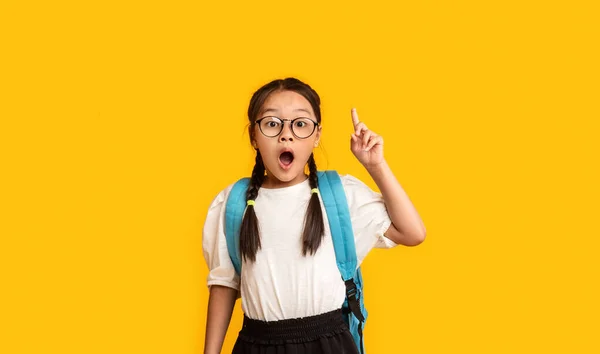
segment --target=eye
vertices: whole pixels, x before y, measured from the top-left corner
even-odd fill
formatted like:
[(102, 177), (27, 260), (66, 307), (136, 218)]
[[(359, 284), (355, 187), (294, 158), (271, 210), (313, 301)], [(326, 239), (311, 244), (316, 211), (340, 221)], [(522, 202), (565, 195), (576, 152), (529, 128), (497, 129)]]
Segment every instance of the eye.
[(266, 119), (265, 117), (261, 123), (262, 126), (266, 128), (275, 128), (279, 127), (281, 123), (277, 118), (273, 117), (267, 117)]

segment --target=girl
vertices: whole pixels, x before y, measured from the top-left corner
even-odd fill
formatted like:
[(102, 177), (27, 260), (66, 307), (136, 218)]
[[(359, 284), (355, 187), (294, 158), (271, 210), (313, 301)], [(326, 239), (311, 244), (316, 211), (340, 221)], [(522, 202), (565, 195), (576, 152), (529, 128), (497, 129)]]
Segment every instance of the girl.
[[(345, 285), (337, 268), (333, 246), (324, 208), (318, 194), (317, 169), (312, 150), (318, 146), (322, 131), (319, 96), (310, 86), (292, 77), (268, 83), (255, 92), (251, 99), (248, 110), (250, 141), (256, 152), (256, 161), (246, 195), (248, 202), (240, 230), (240, 250), (243, 261), (243, 272), (238, 276), (229, 257), (224, 230), (225, 206), (232, 184), (219, 193), (210, 205), (203, 232), (203, 252), (209, 268), (208, 283), (210, 291), (204, 354), (216, 354), (220, 352), (239, 290), (245, 320), (232, 353), (359, 353), (340, 311), (346, 295)], [(381, 191), (376, 193), (358, 179), (349, 175), (341, 176), (349, 206), (359, 265), (372, 248), (389, 248), (399, 245), (414, 246), (423, 242), (426, 232), (420, 217), (384, 159), (382, 137), (369, 130), (352, 108), (351, 114), (354, 131), (351, 135), (351, 151), (369, 173)], [(307, 163), (309, 174), (304, 174)]]

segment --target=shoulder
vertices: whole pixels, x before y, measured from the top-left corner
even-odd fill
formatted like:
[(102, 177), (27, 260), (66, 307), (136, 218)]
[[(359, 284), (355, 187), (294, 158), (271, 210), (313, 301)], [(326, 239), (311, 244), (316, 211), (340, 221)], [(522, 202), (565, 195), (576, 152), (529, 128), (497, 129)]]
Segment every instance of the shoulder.
[(236, 181), (231, 183), (228, 185), (223, 189), (216, 194), (211, 203), (211, 208), (214, 207), (221, 205), (225, 203), (229, 197), (235, 185), (246, 178), (241, 178)]
[(227, 202), (235, 185), (238, 182), (232, 182), (216, 194), (211, 201), (207, 211), (204, 226), (205, 232), (209, 237), (217, 237), (218, 232), (224, 232), (224, 225), (227, 206)]
[(368, 194), (366, 195), (379, 194), (372, 190), (368, 185), (358, 178), (350, 174), (340, 174), (340, 178), (342, 182), (343, 187), (345, 191), (348, 196), (357, 195)]
[(363, 207), (366, 205), (383, 204), (383, 198), (381, 194), (370, 187), (364, 182), (355, 176), (348, 174), (340, 174), (343, 187), (351, 212), (360, 210), (364, 211)]
[(345, 175), (340, 175), (347, 199), (355, 235), (357, 253), (360, 260), (364, 258), (372, 248), (390, 248), (396, 246), (394, 242), (385, 237), (385, 233), (391, 225), (391, 221), (382, 194), (374, 190), (361, 180), (354, 176), (347, 174)]
[(330, 173), (334, 172), (335, 173), (339, 176), (342, 184), (345, 189), (362, 188), (369, 188), (366, 184), (356, 177), (350, 174), (345, 174), (338, 171), (333, 170), (329, 170), (327, 171), (320, 171), (324, 173), (326, 173), (324, 172)]
[(348, 188), (368, 188), (368, 186), (362, 181), (356, 177), (350, 174), (339, 174), (343, 185)]

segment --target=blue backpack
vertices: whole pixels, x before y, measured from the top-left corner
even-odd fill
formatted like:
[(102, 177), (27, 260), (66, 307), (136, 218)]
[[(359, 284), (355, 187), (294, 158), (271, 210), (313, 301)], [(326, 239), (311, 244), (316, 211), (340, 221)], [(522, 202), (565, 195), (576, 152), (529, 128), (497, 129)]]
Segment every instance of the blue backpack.
[[(362, 294), (363, 286), (361, 271), (357, 266), (357, 259), (351, 220), (347, 201), (340, 177), (336, 171), (318, 171), (318, 178), (319, 193), (325, 207), (333, 241), (337, 265), (346, 286), (346, 298), (342, 306), (344, 319), (348, 325), (355, 342), (361, 353), (365, 352), (362, 332), (368, 314), (365, 308)], [(250, 180), (249, 178), (243, 178), (234, 184), (227, 201), (226, 208), (226, 240), (230, 258), (238, 275), (241, 274), (242, 263), (239, 248), (239, 237), (241, 224), (246, 206), (246, 193)]]

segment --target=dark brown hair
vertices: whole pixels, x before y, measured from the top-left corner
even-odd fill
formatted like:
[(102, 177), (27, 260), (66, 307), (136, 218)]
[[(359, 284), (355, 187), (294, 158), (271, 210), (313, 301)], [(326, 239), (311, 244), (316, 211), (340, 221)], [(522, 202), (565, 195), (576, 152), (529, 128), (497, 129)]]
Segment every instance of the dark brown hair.
[[(254, 139), (254, 124), (264, 103), (272, 93), (280, 91), (293, 91), (303, 96), (310, 104), (316, 117), (317, 122), (321, 124), (320, 97), (309, 85), (295, 78), (286, 78), (272, 81), (259, 88), (252, 96), (248, 109), (249, 129), (250, 139)], [(319, 247), (324, 233), (324, 220), (318, 194), (312, 193), (306, 214), (302, 238), (302, 252), (304, 256), (315, 253)], [(256, 254), (261, 245), (257, 218), (253, 205), (248, 205), (242, 221), (240, 233), (240, 250), (244, 259), (254, 262), (256, 258)], [(256, 159), (246, 196), (246, 200), (255, 200), (258, 195), (258, 191), (265, 179), (265, 169), (260, 152), (256, 149)], [(313, 153), (308, 160), (309, 174), (310, 188), (318, 188), (317, 169)]]

